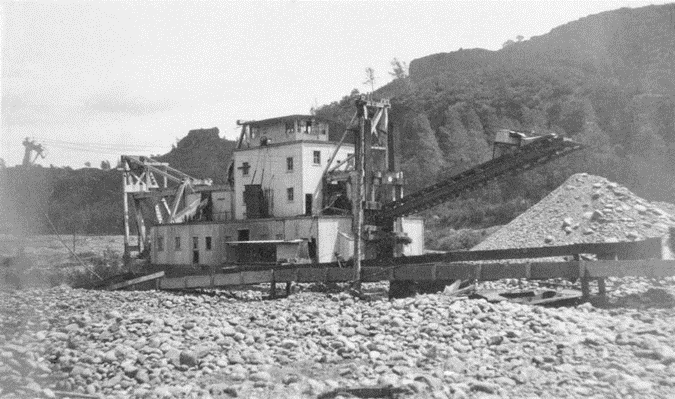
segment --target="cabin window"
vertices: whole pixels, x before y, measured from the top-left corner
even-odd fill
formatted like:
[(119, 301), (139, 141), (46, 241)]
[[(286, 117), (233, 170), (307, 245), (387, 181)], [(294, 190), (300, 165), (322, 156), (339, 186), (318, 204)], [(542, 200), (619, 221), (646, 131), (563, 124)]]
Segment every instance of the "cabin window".
[(287, 171), (291, 172), (292, 170), (293, 172), (293, 157), (287, 157), (286, 160), (287, 167)]
[(250, 166), (248, 162), (243, 162), (241, 167), (240, 168), (242, 171), (242, 175), (246, 176), (249, 174)]
[(193, 237), (193, 249), (199, 249), (199, 242), (198, 237)]
[(175, 251), (181, 251), (181, 238), (179, 237), (175, 237)]
[(212, 237), (208, 236), (206, 237), (205, 238), (205, 249), (208, 251), (212, 250)]
[(294, 121), (290, 121), (285, 123), (286, 134), (289, 135), (291, 135), (295, 133), (295, 123)]
[(321, 152), (319, 151), (313, 151), (313, 164), (316, 165), (320, 165), (321, 163)]
[(163, 251), (164, 249), (164, 237), (160, 236), (158, 236), (157, 239), (157, 251)]
[(287, 200), (290, 202), (294, 201), (294, 188), (287, 188)]

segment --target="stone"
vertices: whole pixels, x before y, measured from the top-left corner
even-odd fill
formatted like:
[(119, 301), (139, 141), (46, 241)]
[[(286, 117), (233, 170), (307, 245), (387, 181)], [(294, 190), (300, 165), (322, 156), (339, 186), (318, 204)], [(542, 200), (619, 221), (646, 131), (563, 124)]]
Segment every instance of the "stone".
[(497, 392), (499, 388), (498, 385), (492, 383), (481, 381), (475, 381), (470, 384), (470, 389), (471, 391), (488, 393), (489, 394), (493, 394)]
[(181, 351), (180, 354), (179, 361), (181, 365), (185, 365), (189, 367), (194, 367), (198, 365), (198, 358), (194, 351)]
[(147, 370), (145, 369), (139, 369), (136, 373), (134, 377), (139, 383), (148, 383), (150, 382), (150, 378)]
[(209, 393), (210, 394), (216, 397), (228, 396), (231, 397), (238, 397), (237, 389), (229, 384), (223, 383), (218, 383), (210, 385), (206, 388)]
[(264, 381), (266, 382), (271, 380), (272, 378), (269, 372), (263, 371), (262, 371), (251, 374), (249, 377), (250, 380), (255, 381)]

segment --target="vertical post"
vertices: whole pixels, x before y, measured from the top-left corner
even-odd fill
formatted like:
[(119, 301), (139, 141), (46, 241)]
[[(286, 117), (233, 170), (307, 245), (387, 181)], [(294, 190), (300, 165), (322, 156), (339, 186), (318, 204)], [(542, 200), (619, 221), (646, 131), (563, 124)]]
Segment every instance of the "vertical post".
[(585, 262), (581, 262), (582, 266), (583, 273), (581, 277), (581, 279), (582, 301), (586, 302), (590, 300), (590, 283), (589, 285), (590, 279), (588, 273), (588, 272), (583, 264)]
[(129, 228), (129, 194), (127, 194), (127, 180), (129, 177), (129, 166), (123, 158), (122, 161), (124, 164), (124, 171), (122, 174), (122, 188), (124, 199), (124, 257), (123, 257), (125, 265), (131, 256), (129, 249), (129, 237), (130, 233)]
[(364, 153), (365, 135), (365, 118), (367, 118), (367, 110), (365, 101), (361, 100), (357, 100), (357, 114), (359, 122), (359, 134), (355, 141), (355, 171), (352, 184), (354, 189), (353, 206), (353, 230), (355, 235), (354, 250), (354, 279), (357, 289), (360, 287), (362, 247), (363, 213)]
[(273, 269), (272, 272), (272, 279), (270, 287), (270, 298), (272, 299), (276, 299), (276, 287), (275, 274)]
[(138, 237), (138, 243), (139, 253), (143, 252), (145, 248), (147, 243), (147, 239), (145, 226), (142, 212), (141, 208), (141, 204), (139, 200), (134, 200), (134, 204), (135, 212)]

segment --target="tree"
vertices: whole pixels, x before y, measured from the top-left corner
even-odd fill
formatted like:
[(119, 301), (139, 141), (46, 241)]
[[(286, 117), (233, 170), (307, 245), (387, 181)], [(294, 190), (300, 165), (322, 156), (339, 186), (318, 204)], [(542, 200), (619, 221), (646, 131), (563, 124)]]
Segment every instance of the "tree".
[(433, 130), (426, 115), (422, 113), (420, 113), (410, 118), (406, 118), (403, 128), (401, 144), (403, 161), (402, 166), (405, 178), (409, 188), (415, 190), (425, 186), (434, 181), (443, 164), (442, 154)]
[(6, 164), (4, 160), (5, 159), (0, 158), (0, 169), (2, 169), (6, 168)]
[(407, 67), (406, 63), (401, 61), (396, 58), (394, 58), (391, 62), (392, 70), (393, 71), (389, 72), (395, 79), (404, 79), (408, 77), (407, 71)]
[(92, 167), (91, 166), (91, 162), (88, 161), (83, 164), (88, 168)]
[(109, 161), (105, 160), (101, 162), (100, 168), (103, 170), (109, 170), (111, 169), (111, 165)]
[(517, 42), (521, 42), (524, 38), (524, 36), (520, 35), (516, 36), (516, 38)]
[(366, 76), (366, 81), (363, 82), (363, 84), (369, 85), (371, 89), (371, 93), (374, 92), (374, 86), (376, 78), (375, 77), (375, 72), (373, 68), (368, 66), (365, 70)]
[(516, 43), (512, 40), (511, 39), (507, 40), (507, 41), (503, 43), (502, 48), (505, 48), (514, 44)]

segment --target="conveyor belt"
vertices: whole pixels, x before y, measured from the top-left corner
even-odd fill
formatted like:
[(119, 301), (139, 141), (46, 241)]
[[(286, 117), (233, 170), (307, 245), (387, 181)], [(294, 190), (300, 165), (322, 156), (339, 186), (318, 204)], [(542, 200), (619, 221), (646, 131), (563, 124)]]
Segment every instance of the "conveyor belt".
[(516, 152), (507, 154), (471, 168), (448, 179), (406, 196), (399, 200), (384, 204), (381, 210), (372, 214), (367, 223), (379, 224), (384, 221), (424, 211), (478, 187), (482, 186), (499, 177), (510, 174), (520, 173), (581, 149), (583, 145), (572, 140), (554, 135), (548, 135), (536, 140), (522, 147)]

